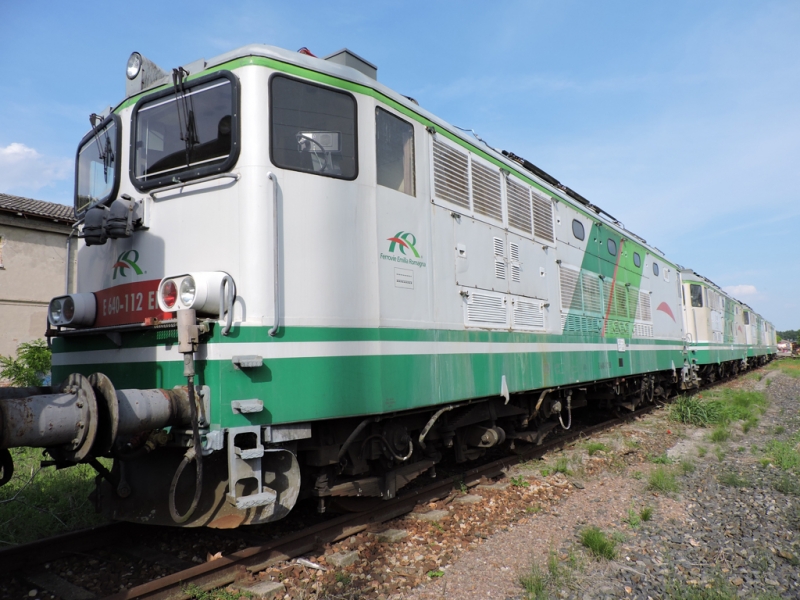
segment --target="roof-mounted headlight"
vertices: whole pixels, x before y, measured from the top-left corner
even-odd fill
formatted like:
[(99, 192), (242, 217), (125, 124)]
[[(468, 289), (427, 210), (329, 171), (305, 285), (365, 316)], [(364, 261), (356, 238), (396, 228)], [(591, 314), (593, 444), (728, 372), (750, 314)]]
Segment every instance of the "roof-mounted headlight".
[(80, 327), (90, 326), (94, 324), (96, 313), (96, 299), (94, 294), (90, 293), (82, 293), (80, 294), (71, 294), (55, 298), (50, 302), (48, 310), (48, 319), (51, 325), (55, 326)]
[(142, 65), (142, 58), (141, 54), (137, 52), (133, 52), (130, 56), (127, 63), (126, 74), (128, 79), (131, 80), (135, 79), (138, 75), (141, 69)]
[(194, 309), (199, 314), (212, 315), (216, 316), (221, 313), (221, 305), (225, 304), (223, 282), (233, 286), (233, 279), (224, 272), (197, 272), (164, 278), (159, 285), (158, 300), (159, 308), (167, 313), (182, 309)]

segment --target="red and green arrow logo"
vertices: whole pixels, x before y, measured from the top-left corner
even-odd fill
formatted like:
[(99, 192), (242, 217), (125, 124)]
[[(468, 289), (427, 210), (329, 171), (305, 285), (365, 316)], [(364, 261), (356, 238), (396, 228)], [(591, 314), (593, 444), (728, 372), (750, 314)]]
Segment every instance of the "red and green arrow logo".
[(138, 251), (132, 249), (122, 252), (119, 256), (116, 262), (113, 266), (113, 274), (112, 279), (116, 280), (118, 272), (123, 277), (127, 277), (126, 269), (132, 269), (138, 276), (144, 273), (137, 264), (139, 257)]
[(389, 252), (394, 253), (396, 248), (399, 247), (400, 252), (404, 255), (406, 255), (406, 249), (410, 249), (413, 253), (414, 257), (419, 258), (420, 256), (415, 248), (416, 240), (415, 236), (412, 233), (400, 231), (395, 236), (387, 239), (391, 242), (389, 248)]

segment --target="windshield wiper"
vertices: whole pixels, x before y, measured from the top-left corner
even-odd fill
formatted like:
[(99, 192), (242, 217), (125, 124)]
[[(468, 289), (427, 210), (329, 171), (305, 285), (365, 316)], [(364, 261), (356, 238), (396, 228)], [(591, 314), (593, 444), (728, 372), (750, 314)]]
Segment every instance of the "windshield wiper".
[(173, 84), (175, 88), (176, 106), (178, 113), (178, 117), (180, 133), (180, 139), (185, 142), (186, 160), (187, 167), (191, 162), (191, 152), (194, 145), (199, 144), (193, 106), (192, 99), (187, 97), (184, 85), (184, 81), (189, 74), (183, 67), (173, 69)]
[(93, 112), (89, 117), (98, 150), (98, 158), (103, 162), (104, 181), (108, 183), (108, 168), (114, 163), (114, 154), (110, 138), (108, 134), (108, 127), (103, 130), (105, 145), (101, 142), (99, 135), (99, 125), (102, 121), (102, 118)]

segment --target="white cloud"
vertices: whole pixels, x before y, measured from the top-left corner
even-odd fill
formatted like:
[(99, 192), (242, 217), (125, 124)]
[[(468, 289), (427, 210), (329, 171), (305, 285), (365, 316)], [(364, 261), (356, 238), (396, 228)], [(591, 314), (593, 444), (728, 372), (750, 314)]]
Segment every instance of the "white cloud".
[(0, 192), (23, 195), (32, 191), (36, 191), (64, 180), (72, 175), (73, 161), (68, 158), (46, 156), (20, 142), (13, 142), (8, 145), (0, 148)]
[(758, 290), (754, 285), (746, 284), (739, 284), (741, 285), (726, 286), (721, 288), (726, 292), (735, 297), (746, 296), (753, 296), (758, 294)]

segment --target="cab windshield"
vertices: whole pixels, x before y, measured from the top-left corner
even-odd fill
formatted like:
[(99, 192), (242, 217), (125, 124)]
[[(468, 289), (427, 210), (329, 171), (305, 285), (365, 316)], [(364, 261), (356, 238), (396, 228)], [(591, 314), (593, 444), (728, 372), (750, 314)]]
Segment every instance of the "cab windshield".
[(173, 92), (158, 95), (153, 100), (144, 102), (138, 107), (135, 117), (135, 138), (133, 164), (135, 182), (141, 189), (177, 180), (183, 180), (218, 171), (218, 167), (231, 157), (233, 133), (232, 116), (234, 112), (233, 87), (231, 79), (218, 77), (212, 81), (192, 86), (183, 93)]
[(102, 123), (92, 132), (87, 135), (78, 149), (76, 165), (76, 190), (75, 207), (76, 213), (80, 213), (92, 205), (106, 201), (112, 194), (118, 178), (118, 131), (116, 120), (109, 118), (106, 122)]

